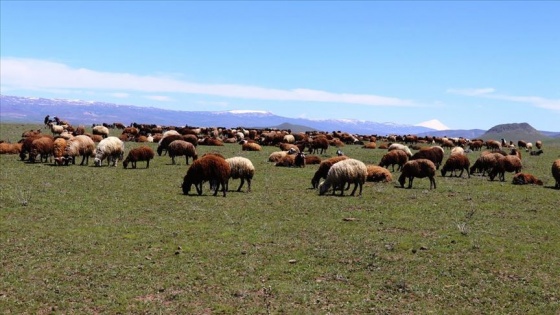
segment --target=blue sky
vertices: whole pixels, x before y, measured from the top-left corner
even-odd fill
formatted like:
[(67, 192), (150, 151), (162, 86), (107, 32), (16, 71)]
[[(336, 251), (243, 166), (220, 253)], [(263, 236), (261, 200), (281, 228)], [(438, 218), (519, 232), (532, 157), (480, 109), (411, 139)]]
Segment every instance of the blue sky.
[(105, 1), (0, 1), (1, 94), (7, 95), (90, 100), (180, 110), (264, 110), (281, 116), (319, 119), (338, 118), (409, 124), (416, 124), (435, 119), (452, 129), (487, 129), (497, 124), (526, 121), (539, 130), (560, 131), (560, 1), (513, 1), (398, 2), (356, 1), (263, 2)]

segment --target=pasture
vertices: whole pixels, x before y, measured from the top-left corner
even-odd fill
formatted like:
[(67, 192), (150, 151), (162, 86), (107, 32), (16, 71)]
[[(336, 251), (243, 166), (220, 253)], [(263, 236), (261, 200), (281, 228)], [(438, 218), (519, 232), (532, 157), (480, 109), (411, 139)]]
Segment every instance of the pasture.
[[(399, 173), (393, 172), (393, 183), (366, 183), (361, 197), (320, 196), (309, 183), (318, 165), (295, 168), (276, 167), (267, 160), (270, 153), (279, 149), (265, 146), (261, 152), (246, 152), (237, 144), (227, 144), (223, 147), (197, 146), (199, 155), (216, 151), (227, 157), (242, 156), (251, 159), (256, 169), (251, 192), (235, 192), (240, 180), (230, 180), (227, 197), (212, 196), (205, 183), (203, 196), (183, 195), (180, 186), (187, 169), (183, 158), (177, 158), (178, 165), (172, 165), (169, 156), (156, 156), (147, 170), (141, 161), (136, 169), (106, 167), (80, 166), (56, 167), (49, 163), (24, 163), (15, 155), (0, 155), (0, 311), (9, 314), (158, 314), (409, 314), (413, 313), (468, 314), (559, 314), (560, 308), (560, 190), (554, 190), (550, 166), (560, 156), (560, 140), (544, 142), (544, 155), (532, 156), (522, 151), (524, 170), (544, 181), (544, 186), (511, 185), (512, 173), (506, 173), (506, 182), (492, 181), (480, 176), (444, 178), (437, 172), (437, 189), (429, 190), (429, 179), (415, 179), (412, 189), (396, 188)], [(342, 149), (346, 155), (376, 165), (386, 150), (347, 145)], [(42, 128), (38, 125), (0, 124), (0, 139), (17, 141), (24, 130)], [(331, 146), (323, 158), (334, 156), (336, 149)], [(480, 153), (468, 154), (472, 165)], [(126, 151), (141, 144), (126, 142)]]

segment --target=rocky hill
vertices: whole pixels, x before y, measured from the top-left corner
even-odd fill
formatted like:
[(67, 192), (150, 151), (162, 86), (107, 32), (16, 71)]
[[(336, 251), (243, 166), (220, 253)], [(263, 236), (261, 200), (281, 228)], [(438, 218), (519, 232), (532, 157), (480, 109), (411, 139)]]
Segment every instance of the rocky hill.
[(485, 133), (481, 135), (481, 139), (497, 139), (495, 140), (503, 139), (514, 141), (515, 144), (519, 140), (523, 140), (533, 142), (537, 140), (547, 139), (548, 137), (533, 127), (529, 124), (524, 122), (525, 123), (515, 123), (503, 124), (497, 125), (491, 128)]

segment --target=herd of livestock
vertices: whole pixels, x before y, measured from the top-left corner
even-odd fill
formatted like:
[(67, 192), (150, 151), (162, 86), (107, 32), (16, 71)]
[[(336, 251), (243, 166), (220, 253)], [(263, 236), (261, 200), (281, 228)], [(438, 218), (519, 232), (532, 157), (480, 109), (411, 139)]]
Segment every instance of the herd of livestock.
[[(52, 134), (38, 130), (25, 131), (18, 143), (11, 143), (0, 140), (0, 154), (19, 154), (21, 160), (33, 163), (38, 159), (45, 164), (50, 161), (57, 165), (76, 164), (76, 158), (81, 157), (80, 165), (88, 165), (90, 157), (94, 159), (94, 166), (101, 166), (104, 161), (113, 166), (122, 161), (123, 166), (135, 168), (138, 161), (146, 161), (146, 168), (157, 153), (148, 146), (143, 145), (130, 150), (125, 158), (125, 142), (158, 142), (157, 155), (168, 154), (175, 165), (175, 158), (184, 156), (188, 165), (190, 157), (193, 161), (184, 178), (182, 188), (184, 194), (188, 194), (193, 184), (198, 194), (202, 194), (202, 183), (209, 182), (216, 195), (220, 189), (226, 197), (229, 178), (242, 179), (237, 191), (241, 190), (246, 181), (250, 192), (254, 168), (250, 160), (242, 157), (226, 158), (218, 154), (206, 154), (199, 158), (196, 149), (198, 145), (220, 146), (226, 143), (240, 143), (244, 151), (260, 151), (263, 146), (274, 146), (280, 148), (268, 157), (276, 166), (303, 167), (307, 164), (320, 164), (310, 183), (322, 193), (340, 191), (341, 196), (354, 183), (351, 195), (361, 195), (363, 184), (367, 181), (392, 181), (392, 175), (388, 168), (400, 170), (399, 183), (403, 188), (408, 180), (409, 189), (415, 178), (430, 178), (430, 189), (436, 188), (436, 170), (441, 169), (442, 176), (466, 172), (468, 176), (477, 173), (504, 181), (506, 172), (515, 173), (512, 183), (543, 185), (542, 181), (528, 173), (522, 173), (521, 149), (533, 155), (543, 154), (542, 142), (538, 141), (534, 144), (521, 140), (514, 141), (434, 137), (419, 137), (415, 135), (397, 136), (355, 135), (344, 132), (292, 132), (288, 130), (267, 129), (178, 127), (170, 126), (166, 127), (134, 123), (128, 126), (121, 123), (95, 125), (91, 127), (91, 133), (87, 133), (84, 126), (75, 127), (57, 117), (46, 116), (44, 123)], [(340, 149), (346, 145), (359, 145), (367, 149), (387, 149), (378, 165), (367, 165), (361, 161), (347, 157)], [(551, 170), (555, 183), (555, 188), (560, 189), (560, 159), (553, 161)], [(325, 160), (314, 154), (324, 154), (329, 147), (337, 147), (337, 156)], [(473, 151), (481, 151), (480, 155), (472, 166), (466, 154)], [(443, 162), (445, 148), (451, 151), (448, 159)], [(109, 136), (113, 129), (118, 129), (118, 136)]]

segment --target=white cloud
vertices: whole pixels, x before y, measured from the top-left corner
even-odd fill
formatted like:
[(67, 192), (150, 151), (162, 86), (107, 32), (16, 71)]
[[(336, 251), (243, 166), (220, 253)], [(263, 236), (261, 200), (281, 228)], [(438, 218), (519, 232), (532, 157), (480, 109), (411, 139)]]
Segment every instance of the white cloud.
[(65, 64), (35, 59), (3, 58), (0, 61), (0, 73), (2, 89), (48, 90), (53, 89), (75, 90), (80, 89), (100, 90), (112, 93), (127, 93), (121, 91), (138, 91), (150, 93), (173, 93), (200, 94), (236, 98), (266, 100), (324, 102), (355, 104), (373, 106), (418, 106), (413, 101), (404, 99), (367, 94), (356, 94), (338, 93), (300, 88), (289, 90), (266, 88), (254, 86), (227, 84), (202, 84), (183, 81), (173, 78), (158, 76), (145, 76), (123, 73), (102, 72), (81, 68), (73, 68)]
[(131, 95), (128, 93), (121, 92), (117, 92), (115, 93), (111, 93), (110, 96), (118, 98), (127, 98)]
[(510, 95), (498, 94), (494, 93), (496, 89), (490, 88), (483, 88), (481, 89), (448, 89), (447, 92), (449, 93), (467, 96), (478, 97), (520, 103), (525, 103), (537, 107), (551, 110), (560, 111), (560, 99), (547, 99), (542, 97), (536, 96), (514, 96)]
[(157, 101), (168, 102), (173, 100), (171, 98), (167, 96), (155, 95), (151, 95), (149, 96), (145, 96), (146, 99), (148, 99)]

